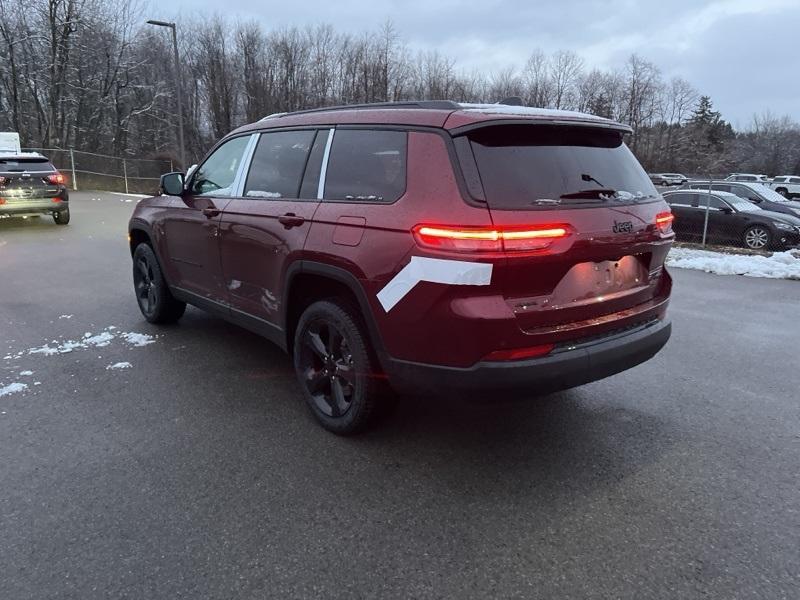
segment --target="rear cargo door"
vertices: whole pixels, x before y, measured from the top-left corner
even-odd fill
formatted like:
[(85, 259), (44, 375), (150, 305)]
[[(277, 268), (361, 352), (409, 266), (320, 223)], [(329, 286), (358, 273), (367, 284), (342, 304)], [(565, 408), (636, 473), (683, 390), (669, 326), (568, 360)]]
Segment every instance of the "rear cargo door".
[(498, 266), (495, 279), (524, 331), (537, 332), (630, 309), (651, 302), (658, 293), (658, 279), (673, 235), (656, 225), (656, 217), (669, 209), (634, 156), (624, 144), (620, 130), (575, 125), (505, 124), (480, 127), (455, 141), (469, 186), (483, 195), (478, 200), (487, 203), (493, 223), (500, 231), (564, 230), (566, 235), (531, 251), (508, 251), (504, 263)]

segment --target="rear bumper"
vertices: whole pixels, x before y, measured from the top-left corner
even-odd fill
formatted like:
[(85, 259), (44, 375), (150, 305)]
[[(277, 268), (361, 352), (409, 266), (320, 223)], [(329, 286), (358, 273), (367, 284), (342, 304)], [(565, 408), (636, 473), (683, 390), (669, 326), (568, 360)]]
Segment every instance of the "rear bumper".
[(665, 319), (653, 321), (637, 328), (606, 336), (595, 341), (589, 341), (563, 346), (548, 356), (529, 360), (504, 362), (480, 362), (469, 368), (459, 368), (417, 363), (389, 359), (388, 373), (391, 385), (400, 393), (434, 395), (449, 394), (466, 396), (490, 392), (501, 392), (511, 395), (535, 396), (581, 385), (604, 378), (636, 366), (654, 356), (667, 342), (671, 333), (671, 322)]
[(18, 216), (44, 214), (50, 214), (57, 212), (68, 210), (69, 206), (68, 201), (53, 202), (50, 197), (45, 199), (32, 199), (28, 201), (21, 202), (21, 201), (8, 202), (4, 204), (0, 204), (0, 216)]

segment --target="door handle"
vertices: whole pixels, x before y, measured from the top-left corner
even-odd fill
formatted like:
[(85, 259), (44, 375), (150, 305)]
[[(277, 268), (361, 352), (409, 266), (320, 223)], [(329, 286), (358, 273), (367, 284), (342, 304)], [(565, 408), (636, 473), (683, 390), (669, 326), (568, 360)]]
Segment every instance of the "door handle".
[(210, 208), (206, 208), (202, 209), (202, 213), (208, 218), (212, 218), (218, 216), (221, 212), (221, 210), (213, 207), (208, 207)]
[(298, 226), (302, 225), (306, 220), (302, 217), (298, 216), (293, 213), (288, 213), (278, 217), (278, 222), (282, 224), (287, 229)]

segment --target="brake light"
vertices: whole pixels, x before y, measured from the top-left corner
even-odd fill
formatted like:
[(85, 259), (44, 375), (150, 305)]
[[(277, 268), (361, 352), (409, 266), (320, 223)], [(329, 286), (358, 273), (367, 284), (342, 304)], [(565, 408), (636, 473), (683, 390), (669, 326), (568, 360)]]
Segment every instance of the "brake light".
[(526, 348), (499, 350), (492, 352), (483, 359), (486, 361), (508, 361), (521, 360), (535, 358), (544, 356), (550, 353), (555, 347), (554, 343), (542, 345)]
[(6, 200), (4, 198), (0, 198), (0, 205), (2, 205), (6, 204)]
[(660, 231), (664, 232), (669, 230), (674, 219), (674, 215), (670, 212), (663, 212), (656, 215), (655, 222), (657, 227)]
[(47, 176), (47, 181), (52, 184), (62, 185), (65, 181), (64, 175), (59, 172)]
[(59, 197), (53, 197), (52, 200), (53, 203), (59, 203), (63, 200)]
[(464, 252), (513, 252), (542, 250), (548, 248), (554, 241), (568, 236), (569, 232), (566, 226), (556, 225), (539, 226), (516, 229), (456, 228), (444, 226), (435, 226), (421, 225), (414, 228), (415, 239), (422, 246), (444, 250)]

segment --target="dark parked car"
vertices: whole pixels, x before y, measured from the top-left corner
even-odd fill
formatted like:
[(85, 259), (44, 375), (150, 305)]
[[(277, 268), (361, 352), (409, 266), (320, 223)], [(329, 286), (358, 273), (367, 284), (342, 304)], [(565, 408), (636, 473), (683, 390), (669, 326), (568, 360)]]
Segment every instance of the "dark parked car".
[[(725, 182), (713, 182), (711, 186), (712, 191), (718, 191), (732, 193), (751, 202), (768, 211), (786, 214), (795, 217), (800, 217), (800, 202), (789, 200), (765, 185), (759, 183), (741, 182)], [(687, 184), (690, 189), (708, 190), (708, 182), (694, 181)]]
[(758, 206), (732, 193), (694, 190), (664, 192), (664, 197), (670, 206), (675, 217), (673, 226), (678, 239), (695, 240), (702, 238), (707, 213), (708, 211), (707, 241), (714, 243), (741, 245), (753, 249), (787, 249), (800, 245), (800, 220), (790, 215), (763, 210)]
[(35, 153), (26, 153), (4, 154), (0, 153), (0, 217), (52, 215), (55, 223), (62, 225), (69, 223), (70, 215), (68, 202), (69, 198), (64, 177), (47, 158)]
[(625, 370), (650, 358), (667, 342), (671, 328), (666, 312), (672, 282), (663, 264), (673, 239), (670, 210), (623, 141), (628, 127), (590, 115), (495, 105), (466, 105), (440, 101), (333, 108), (273, 116), (237, 130), (218, 143), (187, 179), (177, 172), (162, 177), (163, 195), (140, 201), (129, 223), (135, 293), (146, 320), (161, 323), (178, 320), (188, 302), (260, 333), (291, 353), (299, 382), (311, 411), (323, 426), (337, 433), (351, 433), (365, 427), (385, 404), (389, 390), (411, 393), (520, 393), (530, 396), (589, 382)]

